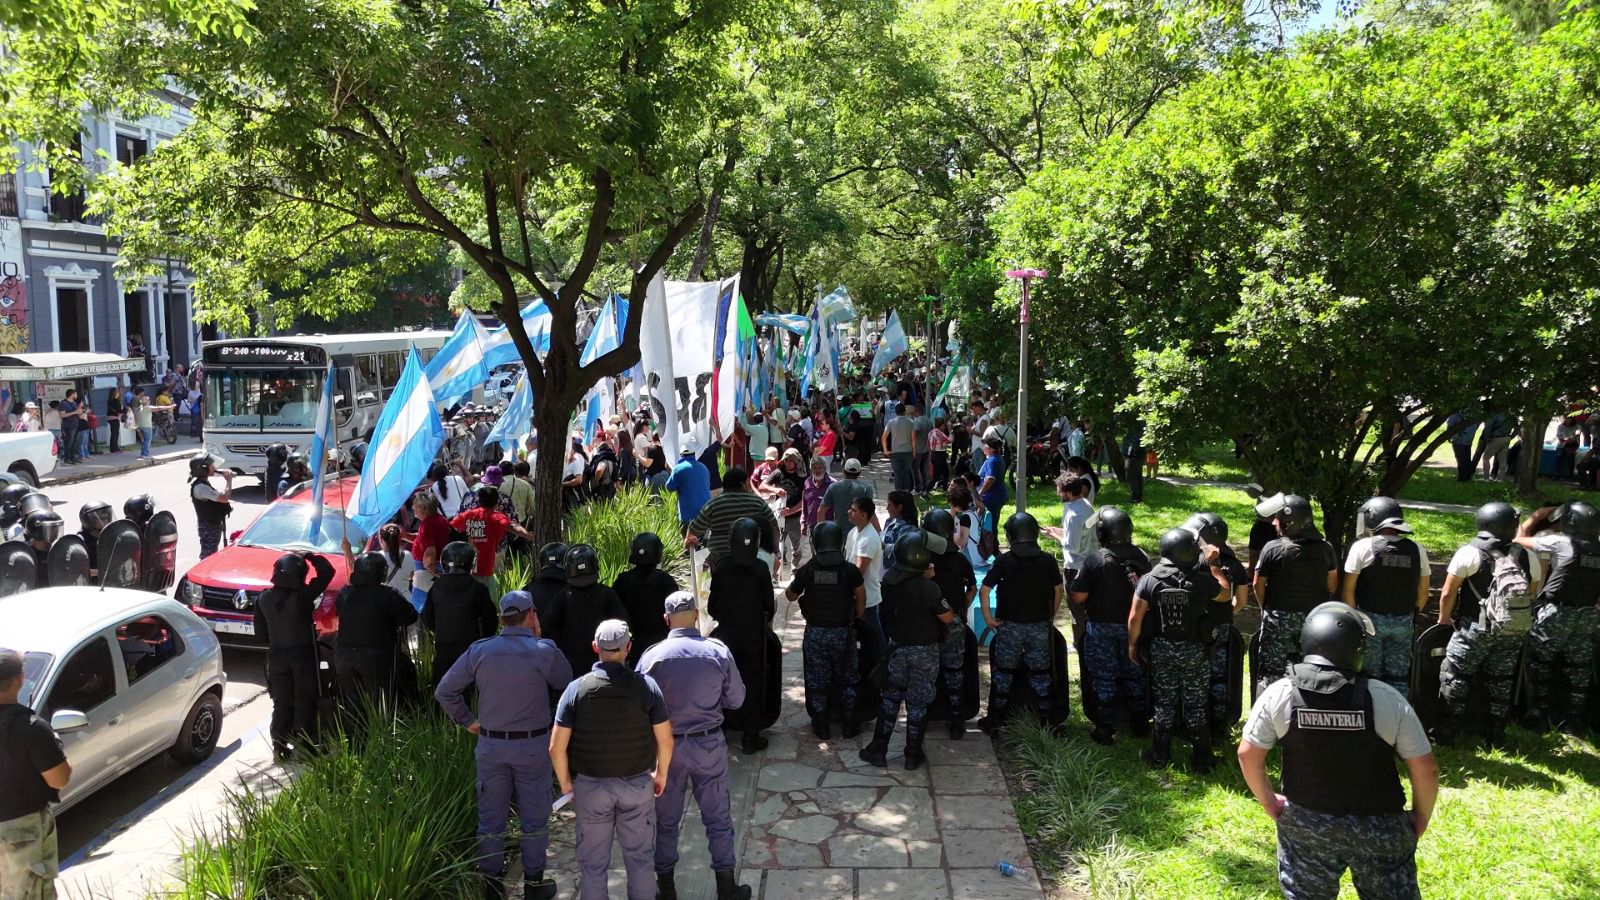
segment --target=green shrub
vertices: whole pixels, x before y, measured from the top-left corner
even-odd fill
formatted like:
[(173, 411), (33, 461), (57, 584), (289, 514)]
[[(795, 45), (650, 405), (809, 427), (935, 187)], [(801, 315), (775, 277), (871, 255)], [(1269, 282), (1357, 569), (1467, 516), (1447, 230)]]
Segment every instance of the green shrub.
[(687, 576), (688, 566), (682, 532), (671, 493), (655, 495), (647, 488), (624, 488), (610, 501), (586, 505), (575, 510), (568, 518), (566, 539), (569, 544), (586, 543), (595, 547), (600, 559), (600, 580), (607, 584), (612, 583), (617, 575), (628, 567), (627, 557), (632, 538), (640, 532), (654, 532), (660, 537), (664, 547), (662, 567), (683, 582)]

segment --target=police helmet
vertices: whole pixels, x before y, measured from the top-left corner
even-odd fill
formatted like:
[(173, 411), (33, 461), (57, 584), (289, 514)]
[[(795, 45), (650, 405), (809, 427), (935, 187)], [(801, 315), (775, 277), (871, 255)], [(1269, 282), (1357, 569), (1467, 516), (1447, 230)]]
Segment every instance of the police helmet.
[(895, 541), (893, 568), (901, 572), (921, 574), (932, 562), (934, 556), (928, 547), (925, 533), (920, 530), (912, 530), (905, 533)]
[(91, 501), (80, 508), (79, 516), (82, 527), (87, 531), (97, 533), (105, 528), (113, 520), (113, 513), (111, 505), (103, 501)]
[(1573, 501), (1569, 504), (1562, 526), (1565, 533), (1581, 540), (1595, 540), (1600, 537), (1600, 510), (1588, 502), (1582, 501)]
[(25, 484), (11, 484), (0, 490), (0, 522), (7, 524), (17, 521), (21, 516), (20, 506), (23, 498), (34, 492), (32, 488)]
[(636, 566), (643, 568), (654, 568), (658, 566), (662, 558), (664, 550), (662, 541), (656, 533), (650, 532), (642, 532), (635, 535), (630, 543), (629, 560)]
[(1102, 547), (1126, 546), (1132, 542), (1133, 524), (1131, 517), (1123, 509), (1113, 506), (1104, 506), (1099, 509), (1095, 529), (1098, 540)]
[(31, 514), (37, 512), (54, 512), (53, 505), (47, 496), (38, 492), (32, 492), (23, 497), (19, 506), (19, 514), (24, 520)]
[(275, 562), (270, 579), (271, 583), (276, 587), (284, 589), (298, 589), (306, 586), (306, 580), (309, 570), (309, 565), (303, 556), (291, 553), (283, 555)]
[(1042, 553), (1038, 546), (1040, 530), (1038, 522), (1031, 514), (1024, 512), (1015, 512), (1007, 519), (1004, 526), (1009, 549), (1019, 557), (1034, 557)]
[(295, 452), (288, 457), (286, 464), (286, 478), (292, 483), (298, 483), (311, 479), (311, 470), (307, 456), (303, 453)]
[(1217, 545), (1221, 542), (1217, 535), (1213, 523), (1200, 513), (1195, 513), (1185, 520), (1181, 528), (1190, 532), (1199, 540), (1207, 544)]
[(734, 562), (752, 563), (756, 561), (760, 546), (760, 526), (753, 518), (745, 517), (737, 520), (730, 526), (728, 540), (729, 556)]
[(950, 541), (954, 539), (955, 531), (955, 520), (948, 510), (940, 508), (935, 508), (927, 511), (922, 518), (922, 530)]
[(388, 573), (388, 560), (382, 552), (376, 551), (368, 551), (356, 556), (350, 578), (351, 584), (361, 586), (375, 586), (383, 583)]
[(1398, 502), (1393, 498), (1382, 496), (1374, 496), (1366, 501), (1360, 508), (1357, 515), (1357, 529), (1359, 533), (1370, 534), (1377, 532), (1380, 523), (1393, 519), (1403, 519), (1403, 512)]
[(1165, 560), (1175, 566), (1186, 569), (1194, 567), (1199, 561), (1200, 555), (1199, 541), (1195, 533), (1187, 528), (1173, 528), (1164, 533), (1159, 544), (1159, 554)]
[(838, 524), (831, 521), (823, 521), (812, 527), (812, 546), (815, 558), (820, 565), (838, 565), (844, 561), (843, 552), (844, 534), (842, 529)]
[(142, 526), (146, 525), (155, 514), (155, 503), (149, 494), (140, 494), (129, 498), (125, 501), (123, 509), (125, 517)]
[(1475, 514), (1475, 525), (1479, 534), (1486, 535), (1502, 543), (1510, 542), (1517, 533), (1519, 518), (1515, 509), (1509, 504), (1502, 501), (1492, 501), (1479, 507)]
[(28, 540), (52, 545), (63, 533), (64, 524), (60, 516), (53, 511), (34, 511), (27, 515), (25, 521), (25, 533)]
[(279, 466), (283, 466), (289, 458), (289, 451), (287, 445), (281, 442), (277, 442), (267, 446), (264, 451), (267, 462)]
[(1289, 494), (1283, 496), (1281, 507), (1276, 515), (1280, 530), (1284, 536), (1294, 538), (1310, 533), (1313, 529), (1313, 515), (1310, 501), (1304, 496)]
[(553, 576), (564, 579), (566, 574), (565, 561), (569, 547), (565, 543), (557, 542), (551, 542), (544, 545), (539, 551), (538, 560), (541, 575)]
[(498, 508), (500, 501), (500, 494), (499, 489), (489, 485), (481, 484), (474, 491), (479, 506), (488, 510), (494, 510)]
[(448, 574), (472, 574), (475, 569), (477, 552), (470, 543), (463, 541), (454, 541), (447, 544), (441, 551), (439, 564), (441, 572)]
[(209, 455), (195, 456), (189, 460), (190, 478), (203, 479), (210, 476), (215, 460)]
[(599, 560), (595, 548), (587, 544), (574, 544), (567, 551), (565, 559), (565, 570), (567, 583), (575, 587), (587, 587), (596, 584), (598, 580)]
[(1307, 615), (1301, 630), (1301, 652), (1306, 661), (1355, 673), (1362, 671), (1368, 635), (1374, 633), (1371, 623), (1365, 614), (1342, 602), (1331, 600), (1318, 606)]
[(1207, 537), (1208, 542), (1218, 546), (1226, 544), (1229, 532), (1226, 520), (1217, 513), (1209, 511), (1203, 511), (1196, 514), (1200, 519), (1205, 521), (1209, 526), (1214, 539)]

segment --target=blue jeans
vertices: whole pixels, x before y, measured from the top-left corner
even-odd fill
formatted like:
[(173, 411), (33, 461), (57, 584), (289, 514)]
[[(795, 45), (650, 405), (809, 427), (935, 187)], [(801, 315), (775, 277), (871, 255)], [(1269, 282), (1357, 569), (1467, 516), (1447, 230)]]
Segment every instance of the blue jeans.
[(90, 431), (87, 427), (79, 428), (78, 434), (79, 452), (80, 457), (88, 456), (91, 450), (92, 444)]
[(910, 452), (892, 452), (891, 461), (894, 489), (902, 491), (912, 491), (914, 486), (913, 473), (913, 466), (914, 454)]
[(138, 429), (140, 448), (140, 458), (151, 458), (151, 444), (153, 437), (153, 427), (142, 427)]

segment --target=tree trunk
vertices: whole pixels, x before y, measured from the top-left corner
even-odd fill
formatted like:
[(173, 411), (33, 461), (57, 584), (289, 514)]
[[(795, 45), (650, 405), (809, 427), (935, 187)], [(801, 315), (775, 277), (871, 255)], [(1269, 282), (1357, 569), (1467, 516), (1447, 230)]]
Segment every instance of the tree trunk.
[(1332, 500), (1320, 497), (1317, 499), (1322, 507), (1324, 536), (1334, 547), (1337, 559), (1342, 560), (1354, 534), (1356, 513), (1360, 505), (1354, 501)]
[(1536, 500), (1538, 495), (1538, 480), (1543, 448), (1543, 436), (1548, 420), (1548, 410), (1534, 409), (1523, 412), (1520, 433), (1521, 452), (1517, 475), (1517, 489), (1519, 497), (1525, 500)]
[(534, 461), (534, 505), (530, 529), (538, 546), (561, 539), (564, 528), (564, 512), (561, 481), (561, 473), (565, 466), (568, 444), (567, 431), (569, 412), (576, 404), (577, 399), (553, 398), (537, 398), (534, 419), (540, 448)]
[(1102, 435), (1102, 451), (1115, 477), (1120, 481), (1126, 483), (1128, 478), (1124, 459), (1121, 453), (1120, 444), (1112, 433), (1107, 432)]

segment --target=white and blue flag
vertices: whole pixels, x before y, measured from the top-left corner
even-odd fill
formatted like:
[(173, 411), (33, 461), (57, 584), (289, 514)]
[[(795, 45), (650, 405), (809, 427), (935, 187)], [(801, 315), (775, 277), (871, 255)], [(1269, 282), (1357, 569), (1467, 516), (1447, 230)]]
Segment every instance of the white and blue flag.
[(806, 369), (801, 384), (801, 398), (809, 398), (810, 388), (814, 386), (820, 391), (829, 392), (837, 389), (838, 345), (833, 324), (827, 321), (819, 299), (816, 313), (817, 318), (812, 327), (806, 355)]
[(755, 317), (754, 322), (757, 326), (781, 328), (797, 336), (803, 336), (808, 330), (810, 323), (809, 316), (793, 313), (766, 313)]
[(448, 406), (484, 384), (489, 376), (489, 368), (485, 363), (485, 346), (488, 340), (488, 335), (476, 316), (469, 310), (463, 310), (451, 336), (428, 364), (426, 374), (436, 401)]
[[(550, 345), (550, 330), (551, 314), (544, 301), (535, 299), (522, 309), (520, 314), (523, 326), (535, 351), (541, 355), (548, 352)], [(503, 365), (518, 364), (522, 361), (508, 329), (504, 326), (488, 331), (484, 346), (484, 365), (488, 371)]]
[(875, 379), (888, 364), (907, 352), (909, 348), (909, 342), (896, 312), (891, 311), (888, 321), (882, 334), (871, 364), (870, 376)]
[(308, 521), (307, 540), (314, 545), (319, 543), (318, 539), (321, 528), (325, 480), (322, 476), (326, 463), (328, 446), (334, 435), (334, 401), (335, 369), (331, 359), (325, 374), (321, 399), (317, 411), (309, 459), (313, 474), (311, 494), (311, 513)]
[(376, 424), (357, 488), (347, 505), (347, 517), (366, 533), (373, 534), (405, 504), (422, 481), (445, 439), (445, 432), (417, 351), (413, 346), (400, 377)]
[(508, 454), (515, 455), (526, 435), (532, 431), (533, 397), (531, 383), (525, 369), (506, 408), (496, 422), (486, 438), (486, 444), (500, 443), (506, 447)]
[[(589, 335), (580, 357), (580, 366), (587, 365), (600, 356), (620, 346), (620, 334), (616, 307), (609, 298), (602, 308)], [(601, 379), (591, 389), (585, 402), (584, 436), (586, 445), (592, 443), (603, 416), (609, 415), (611, 403), (611, 392), (605, 378)]]
[(857, 318), (857, 313), (846, 287), (841, 284), (820, 300), (819, 307), (819, 317), (822, 321), (835, 326), (847, 323)]

